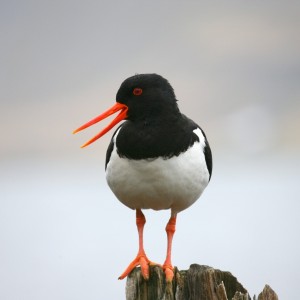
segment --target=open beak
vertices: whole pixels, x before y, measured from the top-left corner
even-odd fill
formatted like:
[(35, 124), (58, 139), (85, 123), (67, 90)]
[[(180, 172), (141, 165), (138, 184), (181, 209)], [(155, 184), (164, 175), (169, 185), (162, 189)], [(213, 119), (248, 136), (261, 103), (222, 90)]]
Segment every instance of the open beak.
[(120, 111), (120, 112), (114, 120), (100, 132), (95, 136), (87, 142), (80, 147), (83, 148), (94, 142), (105, 134), (111, 129), (118, 123), (126, 118), (127, 116), (128, 107), (124, 104), (118, 103), (117, 101), (117, 103), (105, 112), (73, 131), (73, 135), (74, 134), (80, 131), (89, 127), (94, 124), (95, 124), (104, 119), (117, 112)]

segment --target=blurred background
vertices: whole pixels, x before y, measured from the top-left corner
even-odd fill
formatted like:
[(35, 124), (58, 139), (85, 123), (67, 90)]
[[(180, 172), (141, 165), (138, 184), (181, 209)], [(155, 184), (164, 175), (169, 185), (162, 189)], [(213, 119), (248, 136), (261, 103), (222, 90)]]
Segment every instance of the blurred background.
[[(204, 264), (233, 273), (248, 290), (251, 296), (260, 292), (267, 282), (278, 294), (280, 299), (294, 299), (300, 278), (300, 204), (299, 164), (300, 94), (300, 1), (72, 1), (4, 1), (0, 3), (1, 44), (0, 49), (0, 132), (0, 298), (4, 300), (38, 300), (125, 299), (125, 282), (116, 279), (136, 254), (138, 244), (134, 212), (118, 202), (106, 184), (104, 169), (105, 154), (112, 132), (88, 148), (80, 149), (81, 145), (104, 127), (105, 121), (75, 136), (71, 134), (73, 130), (111, 106), (121, 82), (136, 73), (157, 73), (167, 78), (175, 89), (181, 111), (197, 122), (207, 134), (214, 156), (214, 168), (211, 182), (201, 199), (189, 209), (179, 214), (173, 249), (173, 262), (181, 271), (193, 263)], [(165, 225), (170, 213), (146, 211), (145, 246), (149, 258), (160, 263), (164, 261), (166, 249)]]

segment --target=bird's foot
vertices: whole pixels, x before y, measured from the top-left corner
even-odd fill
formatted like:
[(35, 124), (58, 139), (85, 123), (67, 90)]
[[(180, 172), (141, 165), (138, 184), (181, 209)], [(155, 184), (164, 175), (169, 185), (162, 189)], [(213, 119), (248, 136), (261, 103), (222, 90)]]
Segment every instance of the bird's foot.
[(145, 253), (141, 253), (143, 254), (138, 254), (135, 259), (131, 262), (124, 272), (120, 275), (118, 279), (120, 280), (123, 279), (128, 276), (131, 271), (136, 267), (139, 265), (141, 268), (141, 272), (144, 279), (147, 280), (149, 279), (149, 265), (159, 265), (153, 262), (148, 259)]
[(164, 264), (162, 267), (164, 271), (166, 277), (166, 281), (168, 282), (172, 282), (174, 275), (174, 267), (172, 265), (168, 264)]

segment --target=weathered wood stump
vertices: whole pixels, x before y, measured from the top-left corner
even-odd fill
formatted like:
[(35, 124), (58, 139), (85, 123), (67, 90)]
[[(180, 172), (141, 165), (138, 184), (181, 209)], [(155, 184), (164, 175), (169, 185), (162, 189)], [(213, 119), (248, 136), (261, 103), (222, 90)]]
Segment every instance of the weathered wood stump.
[[(167, 283), (162, 269), (157, 266), (150, 266), (150, 276), (149, 280), (144, 280), (142, 276), (139, 268), (137, 268), (127, 277), (126, 292), (126, 300), (251, 300), (247, 291), (230, 272), (226, 272), (215, 269), (211, 267), (196, 264), (192, 264), (188, 270), (180, 271), (176, 269), (174, 279), (171, 283)], [(267, 284), (262, 293), (259, 294), (258, 300), (279, 300), (276, 294)]]
[(263, 290), (258, 296), (258, 300), (278, 300), (278, 296), (277, 295), (272, 289), (269, 285), (265, 285), (264, 289)]

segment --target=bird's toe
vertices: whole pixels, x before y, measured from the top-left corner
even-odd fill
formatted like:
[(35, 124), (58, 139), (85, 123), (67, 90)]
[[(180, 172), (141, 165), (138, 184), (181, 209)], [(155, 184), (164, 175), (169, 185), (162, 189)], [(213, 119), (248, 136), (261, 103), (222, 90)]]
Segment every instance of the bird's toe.
[(140, 266), (141, 268), (141, 272), (144, 279), (147, 280), (149, 279), (149, 265), (157, 265), (157, 264), (149, 260), (147, 256), (144, 254), (140, 254), (142, 255), (137, 255), (137, 256), (129, 265), (124, 272), (120, 275), (118, 279), (123, 279), (128, 276), (135, 267)]
[(174, 277), (174, 270), (173, 266), (169, 265), (163, 265), (163, 269), (166, 277), (166, 281), (168, 282), (172, 282), (172, 281)]

